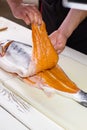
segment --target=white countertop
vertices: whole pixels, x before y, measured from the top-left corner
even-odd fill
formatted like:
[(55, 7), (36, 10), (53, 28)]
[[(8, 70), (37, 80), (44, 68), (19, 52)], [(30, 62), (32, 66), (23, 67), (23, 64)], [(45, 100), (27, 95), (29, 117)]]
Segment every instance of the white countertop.
[(0, 123), (0, 128), (1, 130), (8, 129), (6, 130), (10, 129), (19, 130), (19, 129), (24, 130), (28, 130), (26, 129), (33, 130), (44, 130), (48, 129), (52, 130), (56, 129), (54, 130), (65, 130), (59, 126), (54, 122), (41, 113), (33, 107), (31, 106), (32, 105), (26, 102), (18, 96), (13, 93), (13, 92), (9, 90), (1, 83), (0, 86), (0, 107), (1, 105), (0, 110), (0, 121), (3, 123)]
[[(35, 110), (35, 114), (40, 115), (38, 119), (39, 122), (41, 118), (45, 121), (43, 121), (41, 122), (43, 127), (39, 127), (37, 126), (38, 123), (35, 124), (36, 126), (31, 129), (35, 130), (43, 130), (47, 129), (54, 130), (77, 130), (77, 129), (81, 130), (86, 128), (86, 122), (82, 120), (84, 119), (87, 120), (87, 112), (86, 108), (83, 107), (74, 102), (59, 95), (52, 97), (52, 99), (48, 99), (44, 93), (39, 90), (30, 88), (26, 85), (24, 84), (16, 78), (11, 77), (6, 74), (1, 74), (4, 72), (0, 71), (0, 75), (2, 75), (2, 77), (0, 77), (1, 82), (3, 82), (8, 89), (8, 90), (12, 91), (13, 95), (14, 93), (17, 95), (23, 98), (26, 102), (31, 104), (32, 109), (36, 109)], [(60, 65), (73, 81), (77, 83), (77, 85), (86, 91), (87, 91), (87, 83), (85, 77), (83, 80), (83, 76), (86, 77), (87, 77), (87, 55), (85, 55), (74, 50), (68, 47), (66, 47), (62, 54), (61, 53), (59, 63)], [(12, 39), (26, 43), (32, 44), (31, 34), (31, 30), (28, 29), (17, 24), (6, 19), (2, 17), (0, 17), (0, 27), (5, 26), (9, 27), (8, 28), (8, 30), (1, 32), (0, 33), (0, 39), (3, 40), (8, 39)], [(5, 110), (1, 107), (0, 108), (0, 121), (3, 123), (0, 123), (0, 129), (3, 130), (13, 129), (14, 130), (25, 130), (29, 129), (21, 123), (15, 118)], [(76, 117), (74, 120), (74, 115), (81, 116), (83, 118), (78, 121), (79, 117)], [(6, 106), (4, 106), (4, 108), (6, 107), (9, 111), (13, 112), (12, 109)], [(2, 106), (7, 104), (2, 102), (0, 105)], [(72, 121), (69, 115), (71, 113)], [(27, 121), (27, 119), (24, 121), (24, 118), (23, 121), (26, 123)], [(22, 119), (21, 115), (19, 118), (22, 120)], [(73, 109), (75, 109), (75, 110), (73, 114)], [(71, 67), (74, 69), (73, 71), (71, 68)], [(61, 100), (63, 102), (60, 104)], [(31, 122), (31, 128), (32, 126), (33, 122), (32, 124)], [(66, 105), (68, 102), (68, 108), (67, 105)], [(35, 108), (32, 107), (32, 105), (35, 107)], [(75, 124), (76, 122), (76, 126), (74, 126)], [(44, 113), (45, 115), (41, 114)], [(42, 96), (42, 98), (39, 97)], [(56, 115), (57, 113), (58, 115), (58, 116)], [(22, 88), (20, 87), (23, 86)], [(82, 121), (82, 126), (81, 124)], [(16, 85), (16, 89), (15, 87)], [(58, 111), (57, 109), (58, 107)], [(54, 110), (55, 108), (55, 112)], [(71, 112), (70, 110), (71, 108)], [(66, 114), (65, 112), (66, 110)], [(84, 114), (84, 118), (83, 116)], [(45, 128), (44, 126), (45, 124)], [(83, 126), (84, 124), (84, 128)]]

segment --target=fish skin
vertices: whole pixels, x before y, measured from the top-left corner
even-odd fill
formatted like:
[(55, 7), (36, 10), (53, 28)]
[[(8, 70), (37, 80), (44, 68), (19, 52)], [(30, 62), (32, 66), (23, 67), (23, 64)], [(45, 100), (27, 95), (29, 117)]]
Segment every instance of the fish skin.
[(87, 107), (87, 93), (82, 90), (78, 91), (78, 93), (74, 96), (76, 97), (74, 97), (77, 102), (81, 105), (85, 107)]
[[(12, 40), (14, 41), (11, 40), (12, 41), (11, 44), (9, 44), (4, 55), (3, 56), (1, 52), (0, 55), (0, 67), (6, 71), (9, 72), (13, 73), (17, 73), (18, 75), (22, 77), (26, 77), (35, 73), (35, 66), (33, 62), (32, 61), (32, 53), (31, 49), (32, 50), (31, 46), (21, 42), (16, 41)], [(10, 40), (6, 40), (8, 41), (1, 41), (0, 43), (3, 43), (3, 47), (5, 43), (6, 46)]]

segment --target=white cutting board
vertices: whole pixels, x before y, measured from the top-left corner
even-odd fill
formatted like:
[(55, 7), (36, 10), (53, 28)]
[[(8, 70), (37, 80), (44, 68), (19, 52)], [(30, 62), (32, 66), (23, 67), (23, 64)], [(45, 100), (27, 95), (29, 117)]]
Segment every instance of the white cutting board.
[[(33, 86), (30, 86), (24, 83), (16, 77), (14, 76), (9, 75), (1, 70), (0, 71), (0, 81), (11, 90), (15, 92), (16, 94), (20, 96), (25, 100), (30, 103), (43, 113), (49, 117), (50, 119), (54, 120), (57, 124), (61, 126), (67, 130), (86, 130), (87, 128), (87, 108), (84, 107), (80, 105), (74, 101), (70, 99), (63, 97), (64, 96), (54, 94), (52, 97), (48, 97), (43, 91), (36, 88), (33, 88)], [(71, 58), (64, 55), (60, 55), (59, 65), (60, 63), (60, 65), (69, 77), (82, 89), (86, 91), (87, 91), (87, 65), (82, 64)], [(0, 24), (1, 22), (5, 24), (9, 27), (7, 31), (0, 32), (0, 39), (7, 39), (7, 38), (16, 40), (21, 41), (27, 43), (32, 43), (31, 36), (31, 31), (23, 27), (9, 21), (5, 19), (1, 18), (0, 20)]]

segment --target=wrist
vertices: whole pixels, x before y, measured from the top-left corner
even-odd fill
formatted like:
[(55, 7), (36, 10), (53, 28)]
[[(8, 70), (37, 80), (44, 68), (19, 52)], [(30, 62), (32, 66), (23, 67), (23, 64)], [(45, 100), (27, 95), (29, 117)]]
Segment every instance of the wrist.
[(69, 34), (68, 30), (65, 29), (60, 26), (57, 31), (58, 33), (58, 35), (60, 35), (66, 38), (67, 40), (70, 36), (70, 32)]
[(7, 0), (8, 3), (12, 11), (16, 9), (22, 2), (22, 0)]

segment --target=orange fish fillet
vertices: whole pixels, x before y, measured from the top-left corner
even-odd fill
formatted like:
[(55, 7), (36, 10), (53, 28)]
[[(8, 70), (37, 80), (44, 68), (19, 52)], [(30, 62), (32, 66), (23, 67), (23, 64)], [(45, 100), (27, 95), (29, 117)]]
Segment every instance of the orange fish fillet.
[(33, 46), (32, 57), (34, 58), (32, 58), (35, 63), (36, 67), (36, 73), (44, 70), (47, 69), (54, 67), (57, 63), (58, 61), (58, 56), (54, 48), (51, 43), (51, 42), (48, 37), (46, 30), (46, 28), (44, 23), (44, 21), (40, 27), (36, 26), (38, 25), (32, 24), (32, 34)]
[[(39, 85), (39, 88), (44, 88), (45, 85), (49, 85), (48, 86), (60, 91), (71, 93), (75, 93), (80, 90), (79, 89), (74, 82), (72, 82), (69, 78), (59, 66), (59, 65), (56, 66), (58, 59), (57, 53), (56, 52), (53, 47), (49, 38), (46, 31), (45, 25), (43, 22), (42, 24), (39, 28), (37, 25), (33, 24), (32, 25), (32, 31), (33, 47), (33, 60), (36, 64), (36, 72), (40, 72), (41, 73), (39, 73), (36, 75), (32, 77), (24, 78), (23, 80), (28, 83), (30, 83), (34, 85)], [(44, 70), (47, 69), (49, 70)], [(43, 71), (41, 72), (39, 71)]]

